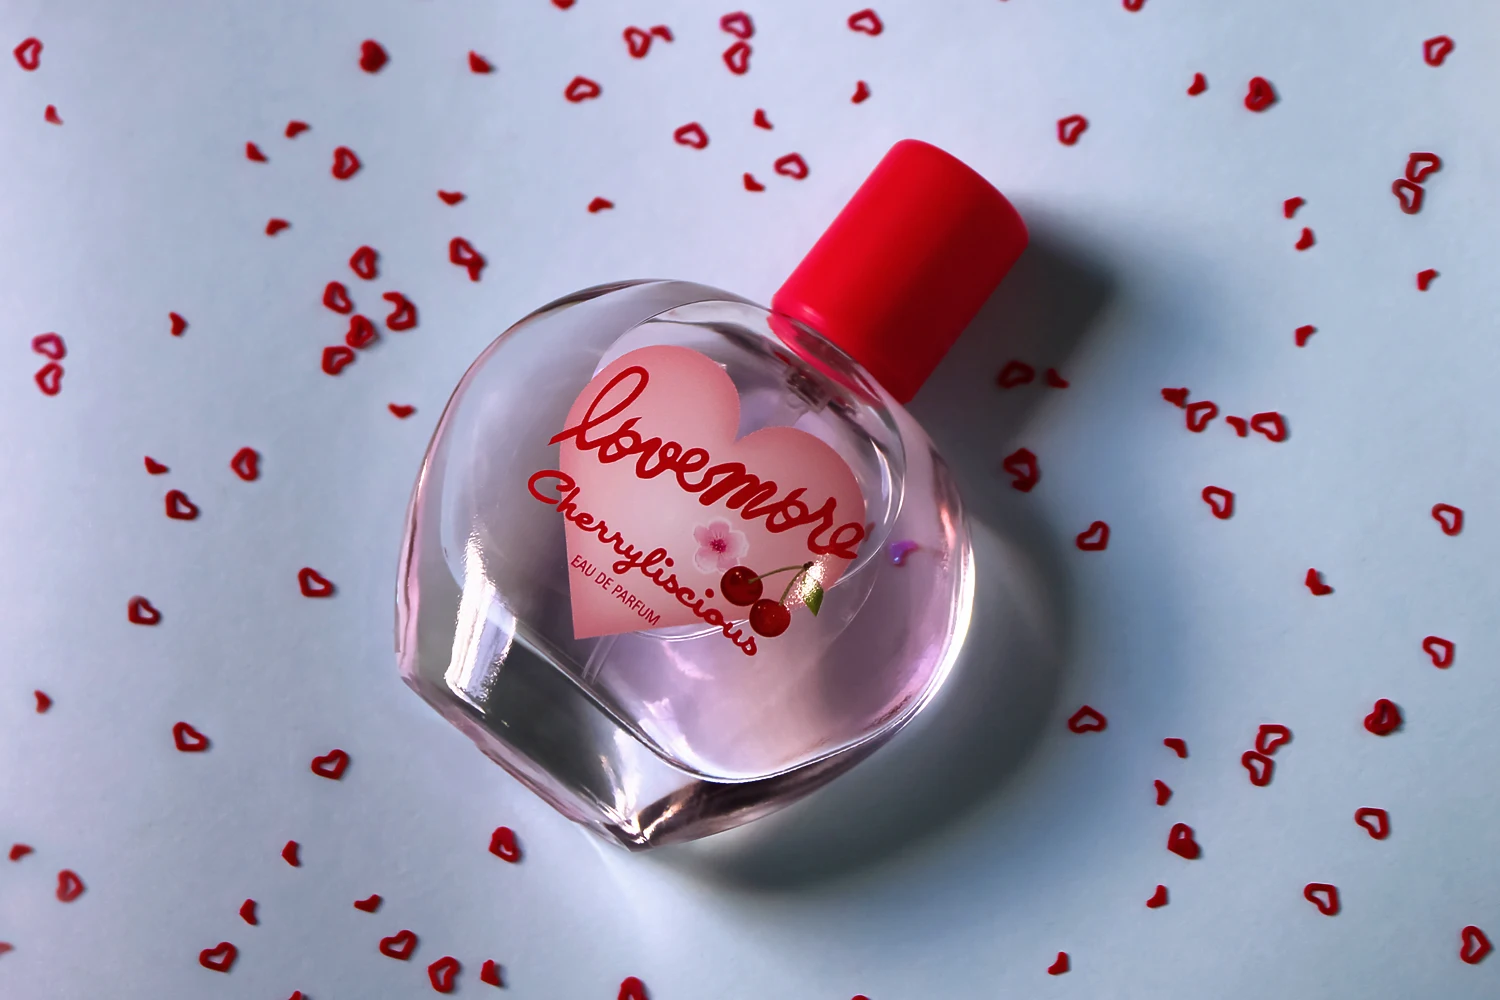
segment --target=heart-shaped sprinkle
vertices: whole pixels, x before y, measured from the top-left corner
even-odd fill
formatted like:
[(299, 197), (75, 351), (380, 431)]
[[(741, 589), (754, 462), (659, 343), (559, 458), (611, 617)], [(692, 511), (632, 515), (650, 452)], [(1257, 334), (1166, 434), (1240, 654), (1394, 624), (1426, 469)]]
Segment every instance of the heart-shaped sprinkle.
[(1202, 72), (1195, 72), (1193, 79), (1187, 91), (1188, 96), (1198, 96), (1207, 90), (1207, 83), (1206, 78)]
[(1143, 9), (1145, 0), (1122, 0), (1122, 4), (1125, 10), (1132, 12), (1138, 12)]
[(486, 264), (486, 260), (473, 246), (466, 238), (456, 237), (450, 241), (449, 254), (450, 263), (467, 269), (469, 277), (472, 282), (478, 282), (482, 271)]
[(44, 114), (44, 119), (48, 122), (55, 125), (62, 125), (63, 123), (59, 113), (54, 105), (48, 104), (45, 109)]
[(1260, 724), (1255, 740), (1255, 749), (1260, 753), (1273, 756), (1281, 746), (1291, 741), (1292, 734), (1288, 727), (1280, 724)]
[(477, 74), (487, 74), (492, 73), (494, 68), (491, 62), (476, 52), (471, 50), (468, 54), (468, 64), (472, 73)]
[(1175, 823), (1170, 831), (1167, 846), (1168, 850), (1186, 859), (1191, 860), (1197, 859), (1201, 853), (1200, 845), (1196, 842), (1193, 829), (1185, 823)]
[(437, 190), (437, 196), (446, 204), (452, 206), (464, 201), (466, 197), (463, 192), (457, 191), (453, 191)]
[(321, 368), (327, 375), (338, 376), (344, 368), (354, 362), (356, 356), (354, 351), (346, 346), (338, 345), (323, 348)]
[(300, 852), (300, 844), (294, 840), (288, 840), (281, 851), (281, 858), (289, 865), (293, 867), (301, 867)]
[(1185, 424), (1187, 429), (1195, 433), (1202, 433), (1211, 421), (1218, 415), (1219, 409), (1213, 401), (1201, 400), (1185, 405)]
[(353, 907), (367, 913), (373, 913), (378, 910), (382, 901), (382, 897), (378, 894), (374, 894), (364, 899), (354, 901)]
[(239, 910), (239, 915), (247, 924), (254, 925), (258, 925), (258, 917), (256, 912), (257, 902), (253, 899), (247, 898), (242, 904)]
[(1250, 420), (1250, 428), (1264, 435), (1271, 442), (1281, 442), (1287, 438), (1287, 429), (1285, 421), (1280, 412), (1269, 411), (1254, 414)]
[(335, 748), (325, 755), (317, 756), (312, 759), (310, 766), (311, 771), (316, 775), (333, 780), (340, 780), (350, 760), (349, 754), (341, 749)]
[(1010, 360), (1001, 370), (996, 380), (998, 385), (1004, 389), (1008, 389), (1032, 382), (1035, 377), (1035, 369), (1030, 365), (1019, 360)]
[(866, 8), (853, 14), (848, 18), (847, 23), (851, 30), (875, 36), (883, 33), (883, 23), (874, 10)]
[(622, 980), (617, 996), (617, 1000), (648, 1000), (644, 983), (637, 977), (631, 976)]
[(1028, 492), (1039, 483), (1039, 470), (1037, 458), (1029, 449), (1022, 448), (1003, 458), (1002, 467), (1005, 472), (1015, 477), (1011, 484), (1013, 488), (1022, 492)]
[(388, 406), (389, 411), (399, 419), (405, 419), (410, 416), (415, 412), (415, 407), (408, 404), (402, 404), (390, 403)]
[(1424, 198), (1424, 192), (1421, 186), (1405, 178), (1399, 178), (1392, 182), (1391, 189), (1393, 193), (1398, 199), (1400, 210), (1406, 214), (1417, 214), (1421, 209)]
[(1422, 642), (1422, 648), (1430, 657), (1434, 666), (1440, 668), (1447, 668), (1453, 663), (1455, 652), (1455, 646), (1453, 642), (1439, 637), (1429, 635)]
[(53, 704), (53, 699), (43, 691), (38, 689), (33, 691), (35, 702), (35, 710), (37, 714), (42, 714), (47, 712)]
[(267, 221), (265, 228), (265, 234), (268, 236), (273, 236), (290, 227), (290, 223), (286, 220), (279, 218), (273, 218)]
[(169, 312), (170, 331), (171, 335), (180, 337), (188, 327), (188, 324), (184, 317), (176, 312)]
[(170, 468), (149, 456), (144, 456), (144, 464), (148, 474), (155, 475), (167, 473)]
[(1180, 738), (1171, 737), (1163, 739), (1163, 745), (1174, 751), (1178, 757), (1184, 759), (1188, 757), (1188, 753), (1187, 746), (1184, 740)]
[(767, 130), (772, 130), (773, 126), (763, 109), (757, 109), (753, 117), (753, 124), (758, 127)]
[(215, 947), (202, 950), (198, 958), (200, 965), (212, 971), (228, 973), (231, 969), (238, 955), (237, 948), (230, 942), (221, 942)]
[(743, 186), (747, 191), (756, 192), (760, 192), (765, 190), (765, 186), (761, 182), (757, 181), (751, 173), (745, 172), (743, 175)]
[(1059, 951), (1053, 964), (1048, 967), (1047, 971), (1049, 975), (1059, 975), (1067, 973), (1070, 969), (1069, 957), (1067, 953)]
[(1156, 805), (1161, 806), (1166, 805), (1172, 796), (1172, 789), (1165, 783), (1159, 779), (1155, 779), (1154, 784), (1156, 795)]
[(1103, 731), (1107, 726), (1107, 718), (1086, 703), (1076, 711), (1067, 721), (1067, 727), (1071, 732), (1080, 733)]
[(596, 82), (580, 75), (573, 78), (566, 87), (564, 93), (565, 97), (569, 102), (578, 103), (599, 97), (602, 92), (601, 86)]
[(1467, 964), (1475, 965), (1481, 961), (1491, 952), (1492, 948), (1490, 941), (1482, 930), (1476, 926), (1470, 925), (1463, 928), (1461, 932), (1461, 946), (1459, 954), (1460, 959)]
[(773, 166), (776, 173), (797, 180), (805, 179), (809, 173), (808, 165), (800, 154), (794, 152), (782, 156), (775, 160)]
[(402, 332), (414, 328), (417, 324), (417, 313), (415, 305), (400, 292), (393, 291), (382, 294), (382, 298), (393, 305), (393, 311), (387, 315), (384, 322), (388, 329), (397, 332)]
[(1047, 385), (1053, 388), (1061, 389), (1065, 389), (1070, 386), (1070, 382), (1062, 377), (1055, 368), (1048, 368), (1045, 373), (1044, 378)]
[(346, 180), (354, 176), (361, 169), (361, 162), (353, 150), (345, 146), (340, 146), (335, 149), (331, 171), (333, 177), (340, 180)]
[(1308, 568), (1304, 581), (1305, 585), (1314, 596), (1324, 596), (1333, 592), (1333, 588), (1323, 582), (1321, 573), (1314, 568)]
[(405, 961), (409, 959), (418, 941), (417, 937), (413, 931), (403, 929), (394, 935), (382, 939), (379, 944), (379, 950), (381, 954), (394, 959)]
[(607, 209), (611, 209), (615, 207), (614, 203), (610, 200), (597, 195), (588, 203), (587, 210), (589, 213), (594, 214)]
[(1304, 889), (1304, 898), (1310, 902), (1314, 903), (1323, 915), (1332, 916), (1338, 914), (1340, 910), (1340, 902), (1338, 890), (1335, 886), (1327, 883), (1308, 883)]
[(254, 481), (259, 478), (259, 453), (253, 448), (247, 446), (237, 450), (230, 463), (230, 468), (238, 477), (247, 482)]
[(1242, 766), (1248, 771), (1251, 784), (1263, 788), (1271, 782), (1274, 771), (1274, 763), (1269, 756), (1255, 750), (1247, 750), (1242, 754), (1241, 761)]
[(747, 40), (753, 37), (754, 31), (753, 21), (746, 12), (734, 12), (722, 16), (719, 22), (720, 28), (742, 40)]
[(456, 985), (456, 979), (461, 967), (459, 961), (451, 956), (445, 956), (429, 965), (428, 970), (429, 981), (436, 992), (443, 993), (451, 993)]
[(1062, 145), (1071, 146), (1076, 144), (1081, 136), (1088, 127), (1089, 122), (1083, 115), (1073, 114), (1058, 120), (1056, 124), (1058, 140)]
[(62, 361), (67, 355), (64, 339), (54, 332), (49, 332), (34, 337), (31, 342), (31, 347), (34, 352), (48, 357), (54, 361)]
[(1189, 394), (1189, 390), (1185, 387), (1181, 388), (1164, 388), (1160, 392), (1161, 397), (1168, 402), (1180, 408), (1186, 407)]
[(1450, 536), (1456, 536), (1462, 531), (1464, 518), (1463, 510), (1455, 506), (1445, 503), (1438, 503), (1431, 508), (1431, 515), (1440, 525), (1443, 534)]
[(1364, 726), (1371, 733), (1378, 736), (1386, 736), (1400, 728), (1403, 722), (1403, 718), (1398, 706), (1388, 699), (1382, 698), (1375, 702), (1372, 711), (1364, 718)]
[(352, 271), (360, 278), (366, 280), (374, 280), (378, 275), (378, 252), (372, 247), (366, 245), (358, 248), (351, 256), (348, 263)]
[(128, 604), (128, 619), (132, 624), (154, 626), (161, 621), (161, 614), (151, 603), (147, 598), (136, 596), (131, 598)]
[(85, 890), (85, 885), (77, 873), (71, 870), (65, 869), (58, 872), (55, 895), (58, 900), (65, 903), (69, 903), (79, 898)]
[(704, 149), (708, 144), (708, 136), (700, 124), (696, 122), (691, 122), (677, 128), (673, 134), (676, 143), (698, 149)]
[(323, 576), (316, 570), (309, 567), (303, 567), (298, 572), (298, 579), (299, 587), (304, 597), (313, 598), (326, 598), (332, 596), (335, 590), (334, 584)]
[(1165, 885), (1158, 884), (1154, 893), (1151, 898), (1146, 901), (1147, 908), (1158, 908), (1167, 905), (1168, 901), (1168, 894)]
[(516, 863), (520, 860), (521, 855), (515, 834), (509, 827), (500, 826), (493, 831), (489, 846), (490, 853), (512, 864)]
[(1312, 247), (1315, 243), (1315, 237), (1313, 231), (1308, 227), (1303, 227), (1298, 240), (1294, 246), (1297, 251), (1304, 251)]
[(186, 722), (180, 721), (174, 724), (172, 731), (174, 743), (177, 750), (181, 752), (204, 752), (211, 746), (208, 737)]
[(35, 37), (29, 37), (15, 47), (13, 52), (17, 62), (23, 70), (30, 72), (39, 68), (43, 43)]
[(1106, 549), (1109, 541), (1110, 533), (1109, 525), (1103, 521), (1097, 520), (1092, 522), (1088, 528), (1075, 537), (1075, 546), (1081, 551), (1102, 551)]
[(1294, 196), (1285, 200), (1283, 204), (1283, 211), (1285, 219), (1292, 219), (1300, 207), (1306, 203), (1304, 198), (1298, 196)]
[(1385, 809), (1374, 807), (1363, 807), (1356, 810), (1354, 814), (1354, 821), (1366, 830), (1373, 839), (1384, 840), (1389, 836), (1389, 816)]
[(674, 35), (668, 26), (664, 25), (655, 25), (648, 30), (653, 35), (669, 43), (674, 41)]
[(359, 63), (361, 69), (368, 73), (377, 73), (388, 61), (388, 56), (384, 48), (377, 42), (373, 40), (365, 40), (361, 45), (361, 52)]
[(1294, 337), (1296, 345), (1300, 348), (1305, 346), (1310, 336), (1316, 332), (1316, 328), (1311, 325), (1304, 325), (1297, 328), (1294, 332)]
[(1226, 416), (1225, 421), (1228, 426), (1235, 431), (1239, 437), (1247, 437), (1249, 432), (1249, 426), (1248, 422), (1245, 418), (1236, 416)]
[(197, 518), (200, 512), (198, 507), (180, 490), (174, 489), (167, 492), (164, 499), (165, 513), (168, 518), (183, 520), (193, 520)]
[(647, 31), (637, 27), (632, 26), (624, 29), (623, 35), (629, 54), (634, 58), (644, 58), (648, 53), (653, 39), (651, 34)]
[(290, 120), (286, 126), (284, 132), (286, 138), (292, 139), (302, 132), (309, 130), (310, 126), (307, 123), (296, 120)]
[(251, 142), (247, 142), (245, 146), (245, 154), (247, 159), (254, 162), (268, 162), (268, 159), (255, 143)]
[(732, 73), (739, 75), (747, 73), (750, 67), (750, 60), (752, 49), (748, 42), (742, 40), (734, 43), (722, 53), (722, 58), (725, 64)]
[(503, 987), (502, 971), (500, 966), (492, 959), (486, 959), (483, 963), (479, 977), (480, 981), (496, 987)]
[(348, 347), (358, 350), (367, 347), (377, 339), (378, 334), (374, 325), (368, 318), (359, 314), (350, 315), (349, 327), (345, 337), (345, 342)]
[(1441, 158), (1437, 154), (1429, 152), (1411, 152), (1405, 170), (1405, 178), (1414, 184), (1421, 184), (1428, 174), (1440, 170), (1442, 166)]
[(1428, 289), (1432, 282), (1438, 275), (1438, 271), (1429, 267), (1417, 273), (1416, 278), (1416, 283), (1418, 290), (1424, 292)]
[(1442, 65), (1454, 48), (1454, 41), (1446, 35), (1438, 35), (1423, 41), (1423, 59), (1430, 66), (1437, 67)]
[(1244, 102), (1245, 107), (1254, 112), (1262, 112), (1270, 107), (1278, 99), (1273, 86), (1265, 78), (1256, 76), (1250, 80)]
[(1209, 505), (1214, 516), (1219, 519), (1229, 519), (1234, 513), (1235, 493), (1220, 487), (1211, 485), (1204, 488), (1201, 492), (1202, 499)]
[(851, 103), (859, 104), (864, 102), (872, 95), (869, 87), (865, 81), (859, 79), (851, 99)]
[(10, 849), (8, 855), (10, 861), (15, 862), (27, 855), (34, 852), (34, 848), (28, 845), (21, 843), (14, 843)]
[(353, 311), (354, 305), (349, 296), (347, 288), (344, 284), (338, 281), (330, 281), (325, 287), (322, 302), (329, 309), (337, 313), (347, 315)]
[(64, 373), (63, 367), (55, 362), (50, 362), (34, 373), (34, 379), (39, 388), (45, 395), (54, 396), (60, 392), (62, 377)]

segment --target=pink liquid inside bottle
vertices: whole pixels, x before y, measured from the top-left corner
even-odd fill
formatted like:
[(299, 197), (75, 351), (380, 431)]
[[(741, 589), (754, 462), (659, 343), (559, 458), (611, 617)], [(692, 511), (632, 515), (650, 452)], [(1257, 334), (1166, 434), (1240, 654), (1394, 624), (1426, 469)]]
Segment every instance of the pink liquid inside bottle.
[(642, 281), (595, 287), (553, 302), (506, 330), (472, 365), (451, 397), (424, 460), (408, 512), (398, 583), (397, 653), (404, 680), (490, 756), (564, 814), (631, 849), (698, 838), (755, 819), (811, 791), (873, 752), (938, 692), (966, 635), (973, 598), (973, 556), (960, 500), (941, 457), (903, 407), (1026, 246), (1026, 228), (1004, 197), (964, 164), (932, 146), (907, 139), (893, 148), (773, 300), (772, 311), (716, 289), (679, 281)]

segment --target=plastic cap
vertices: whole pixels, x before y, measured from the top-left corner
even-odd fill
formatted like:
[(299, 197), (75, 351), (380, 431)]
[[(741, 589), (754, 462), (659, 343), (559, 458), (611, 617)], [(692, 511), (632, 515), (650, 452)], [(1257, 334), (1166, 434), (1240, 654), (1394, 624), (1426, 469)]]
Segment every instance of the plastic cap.
[(818, 331), (865, 367), (895, 399), (904, 404), (912, 398), (1029, 243), (1026, 226), (1009, 201), (976, 172), (951, 155), (927, 143), (908, 139), (894, 145), (772, 299), (773, 309)]

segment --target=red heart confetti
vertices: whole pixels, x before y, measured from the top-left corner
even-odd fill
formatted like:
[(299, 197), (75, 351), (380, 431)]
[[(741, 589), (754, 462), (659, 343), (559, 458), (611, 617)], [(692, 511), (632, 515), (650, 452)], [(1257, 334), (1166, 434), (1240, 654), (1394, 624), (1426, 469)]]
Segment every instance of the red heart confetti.
[(575, 0), (552, 0), (553, 5), (560, 9), (565, 10), (569, 9), (574, 4)]
[(246, 159), (256, 162), (268, 162), (268, 159), (255, 143), (251, 142), (247, 142), (245, 148)]
[(1172, 796), (1172, 789), (1165, 783), (1159, 779), (1155, 779), (1154, 784), (1156, 795), (1156, 805), (1161, 806), (1166, 805)]
[(1431, 508), (1431, 516), (1438, 522), (1443, 533), (1448, 536), (1456, 536), (1462, 531), (1464, 520), (1464, 513), (1462, 509), (1446, 503), (1438, 503)]
[(1366, 830), (1372, 839), (1383, 840), (1389, 836), (1389, 816), (1385, 809), (1374, 807), (1361, 807), (1354, 812), (1354, 821)]
[(1122, 0), (1122, 4), (1124, 9), (1130, 12), (1139, 12), (1143, 7), (1146, 0)]
[(1453, 663), (1455, 652), (1455, 646), (1452, 641), (1431, 635), (1424, 638), (1422, 648), (1430, 657), (1434, 666), (1440, 668), (1447, 668)]
[(333, 177), (340, 180), (346, 180), (354, 176), (361, 169), (361, 162), (353, 150), (345, 146), (339, 146), (334, 151), (334, 156), (331, 171)]
[(65, 869), (58, 872), (55, 894), (58, 900), (65, 903), (73, 902), (81, 896), (85, 890), (85, 885), (77, 873), (71, 870)]
[(33, 691), (35, 702), (35, 710), (37, 714), (42, 714), (47, 712), (53, 704), (53, 699), (43, 691), (38, 689)]
[(722, 53), (722, 58), (725, 64), (732, 73), (739, 75), (747, 73), (750, 67), (751, 46), (746, 41), (737, 41)]
[(180, 337), (184, 333), (188, 326), (187, 321), (179, 314), (175, 312), (169, 312), (170, 331), (171, 335)]
[(45, 109), (44, 113), (44, 117), (47, 122), (54, 125), (62, 125), (63, 122), (54, 104), (48, 104)]
[(247, 446), (237, 450), (230, 463), (230, 468), (241, 480), (248, 482), (259, 479), (259, 453), (253, 448)]
[(1184, 387), (1182, 388), (1165, 388), (1160, 391), (1161, 397), (1166, 401), (1180, 408), (1185, 408), (1189, 397), (1189, 390)]
[(798, 180), (805, 179), (809, 173), (808, 166), (801, 155), (794, 152), (779, 157), (774, 163), (774, 170), (778, 174)]
[(374, 280), (378, 275), (378, 252), (372, 247), (366, 245), (358, 248), (351, 256), (348, 263), (352, 271), (360, 278), (366, 280)]
[(170, 468), (149, 456), (144, 456), (144, 464), (148, 474), (155, 475), (167, 473)]
[(1259, 753), (1267, 755), (1274, 755), (1279, 748), (1291, 741), (1292, 735), (1289, 728), (1280, 724), (1260, 724), (1255, 740), (1255, 748)]
[(1338, 890), (1335, 886), (1327, 883), (1308, 883), (1305, 887), (1303, 893), (1305, 899), (1315, 904), (1321, 914), (1331, 916), (1338, 914), (1340, 910), (1340, 902)]
[(325, 287), (322, 302), (329, 309), (337, 313), (347, 315), (353, 311), (354, 305), (344, 284), (338, 281), (330, 281)]
[(875, 36), (883, 33), (883, 23), (874, 10), (866, 8), (851, 15), (846, 22), (851, 30)]
[(1321, 573), (1314, 568), (1308, 568), (1304, 582), (1306, 586), (1314, 596), (1324, 596), (1333, 592), (1333, 588), (1322, 581)]
[(691, 122), (677, 128), (673, 134), (674, 140), (679, 144), (702, 150), (708, 145), (708, 136), (700, 124), (696, 122)]
[(200, 965), (209, 970), (228, 974), (238, 956), (237, 948), (231, 943), (223, 941), (213, 948), (205, 949), (200, 952), (198, 960)]
[(486, 959), (483, 963), (479, 977), (480, 981), (496, 987), (503, 987), (504, 985), (501, 973), (501, 967), (492, 959)]
[(1085, 703), (1067, 720), (1067, 727), (1072, 732), (1082, 734), (1082, 733), (1102, 731), (1107, 728), (1107, 721), (1106, 717)]
[(1424, 196), (1423, 187), (1405, 178), (1399, 178), (1392, 182), (1391, 189), (1393, 193), (1398, 199), (1400, 210), (1406, 214), (1417, 214), (1422, 207)]
[(1049, 975), (1059, 975), (1067, 973), (1070, 969), (1069, 957), (1067, 953), (1059, 951), (1053, 964), (1048, 967), (1047, 971)]
[(50, 362), (34, 373), (34, 379), (39, 388), (45, 395), (54, 396), (60, 392), (64, 368), (56, 362)]
[(1184, 739), (1168, 737), (1163, 740), (1163, 745), (1174, 751), (1178, 757), (1184, 759), (1188, 757), (1187, 746)]
[(565, 88), (564, 95), (569, 102), (578, 103), (599, 97), (602, 92), (601, 86), (596, 82), (582, 76), (575, 76)]
[(281, 858), (289, 865), (293, 867), (301, 867), (300, 854), (300, 844), (294, 840), (288, 840), (281, 851)]
[(1311, 325), (1304, 325), (1297, 328), (1294, 332), (1294, 338), (1297, 347), (1305, 347), (1308, 340), (1316, 331), (1315, 327)]
[(461, 968), (459, 961), (451, 956), (445, 956), (429, 965), (428, 970), (429, 981), (436, 992), (443, 993), (451, 993), (456, 985), (456, 978)]
[(389, 411), (399, 419), (405, 419), (410, 416), (415, 412), (415, 407), (410, 405), (390, 403), (388, 406)]
[(290, 120), (286, 126), (284, 132), (286, 138), (293, 139), (299, 134), (310, 129), (310, 127), (307, 123), (296, 120)]
[(648, 54), (653, 38), (648, 31), (632, 26), (626, 28), (623, 33), (623, 37), (626, 43), (629, 54), (634, 58), (643, 58)]
[(151, 626), (157, 625), (161, 620), (161, 614), (146, 597), (135, 596), (130, 599), (127, 613), (128, 619), (132, 624)]
[(622, 980), (617, 996), (617, 1000), (648, 1000), (644, 983), (637, 977), (631, 976)]
[(1213, 401), (1201, 400), (1185, 405), (1185, 422), (1187, 429), (1195, 433), (1202, 433), (1211, 421), (1218, 415), (1219, 409)]
[(286, 220), (278, 218), (271, 218), (266, 224), (264, 233), (268, 236), (274, 236), (286, 229), (290, 227), (290, 223)]
[(1416, 284), (1419, 291), (1426, 291), (1429, 287), (1435, 277), (1437, 277), (1439, 272), (1434, 269), (1428, 268), (1417, 273), (1416, 278)]
[(1428, 65), (1434, 67), (1441, 66), (1454, 48), (1454, 41), (1446, 35), (1438, 35), (1423, 41), (1423, 58)]
[(449, 260), (453, 264), (467, 269), (469, 278), (473, 282), (478, 282), (483, 269), (486, 265), (486, 259), (473, 246), (466, 238), (456, 237), (450, 241), (449, 250)]
[(209, 738), (187, 722), (179, 721), (173, 725), (172, 733), (175, 747), (178, 751), (188, 753), (206, 751), (210, 745)]
[(18, 861), (25, 856), (34, 852), (34, 848), (28, 845), (21, 843), (16, 843), (11, 846), (8, 854), (9, 860), (13, 862)]
[(40, 64), (40, 55), (43, 49), (43, 43), (35, 37), (29, 37), (15, 47), (13, 52), (17, 62), (23, 70), (30, 72), (37, 70)]
[(494, 67), (486, 58), (471, 50), (468, 54), (468, 64), (472, 73), (479, 74), (488, 74), (493, 72)]
[(674, 36), (670, 28), (664, 25), (654, 25), (649, 30), (651, 34), (669, 43), (674, 41)]
[(1045, 373), (1044, 379), (1048, 386), (1059, 389), (1065, 389), (1069, 387), (1070, 382), (1062, 377), (1055, 368), (1048, 368)]
[(753, 117), (753, 124), (758, 127), (767, 130), (772, 130), (773, 126), (763, 109), (757, 109)]
[(323, 349), (321, 367), (326, 374), (333, 376), (339, 375), (342, 370), (354, 361), (356, 356), (353, 350), (345, 346), (330, 346)]
[(1295, 249), (1299, 251), (1304, 251), (1315, 245), (1315, 239), (1313, 231), (1307, 227), (1303, 227), (1298, 240), (1295, 245)]
[(1207, 90), (1207, 82), (1203, 73), (1199, 72), (1195, 72), (1192, 82), (1186, 92), (1190, 96), (1198, 96)]
[(31, 342), (31, 347), (34, 352), (48, 357), (54, 361), (62, 361), (67, 355), (64, 339), (54, 332), (48, 332), (34, 337)]
[(1022, 448), (1005, 457), (1002, 463), (1004, 471), (1015, 477), (1011, 484), (1013, 488), (1027, 493), (1039, 483), (1039, 470), (1037, 458), (1029, 449)]
[(860, 104), (867, 100), (871, 95), (871, 91), (867, 83), (863, 80), (859, 80), (851, 99), (851, 103)]
[(298, 583), (303, 596), (310, 598), (324, 598), (332, 596), (335, 590), (334, 584), (315, 570), (309, 567), (302, 567), (298, 573)]
[(1255, 750), (1247, 750), (1242, 754), (1241, 763), (1249, 773), (1249, 779), (1252, 785), (1262, 787), (1267, 785), (1271, 782), (1274, 771), (1274, 762), (1266, 755)]
[(1295, 196), (1285, 200), (1283, 204), (1283, 211), (1285, 219), (1292, 219), (1300, 207), (1305, 204), (1305, 199)]
[(365, 899), (354, 901), (353, 907), (367, 913), (375, 913), (379, 908), (383, 898), (378, 894), (373, 894)]
[(1184, 823), (1175, 823), (1170, 831), (1167, 846), (1168, 850), (1186, 859), (1191, 860), (1197, 859), (1201, 853), (1201, 847), (1195, 840), (1193, 828)]
[(377, 42), (373, 40), (365, 40), (361, 45), (361, 52), (359, 63), (361, 69), (368, 73), (377, 73), (388, 61), (388, 55), (385, 49)]
[(464, 201), (466, 196), (462, 192), (456, 191), (437, 190), (437, 196), (446, 204), (452, 206)]
[(1264, 78), (1256, 76), (1250, 80), (1244, 102), (1245, 107), (1253, 112), (1263, 112), (1276, 102), (1277, 96), (1271, 83)]
[(350, 761), (350, 755), (341, 749), (336, 748), (324, 755), (314, 757), (310, 764), (310, 770), (316, 775), (333, 780), (339, 780), (342, 776)]
[(1004, 389), (1008, 389), (1032, 382), (1035, 377), (1035, 369), (1027, 363), (1017, 360), (1008, 361), (1001, 370), (996, 380), (998, 385)]
[(254, 899), (247, 898), (242, 904), (239, 910), (239, 915), (247, 924), (254, 925), (258, 925), (258, 919), (256, 911), (257, 904)]
[(1247, 437), (1249, 432), (1249, 426), (1248, 421), (1244, 418), (1236, 416), (1226, 416), (1225, 421), (1228, 426), (1235, 431), (1239, 437)]
[(611, 209), (615, 207), (614, 203), (608, 199), (596, 196), (588, 204), (587, 209), (589, 213), (594, 214), (607, 209)]
[(1211, 485), (1204, 488), (1201, 492), (1202, 499), (1209, 505), (1214, 516), (1219, 519), (1229, 519), (1234, 513), (1235, 494), (1227, 489)]
[(747, 40), (753, 37), (754, 31), (753, 21), (746, 12), (735, 12), (721, 16), (719, 23), (721, 29), (733, 35), (742, 40)]
[(1461, 932), (1461, 946), (1459, 954), (1460, 959), (1467, 964), (1475, 965), (1481, 961), (1491, 952), (1492, 948), (1490, 941), (1481, 929), (1474, 925), (1470, 925), (1463, 928)]
[(1281, 442), (1287, 438), (1287, 430), (1284, 418), (1278, 412), (1269, 411), (1254, 414), (1250, 420), (1250, 428), (1264, 435), (1271, 442)]
[(164, 503), (166, 516), (171, 519), (188, 520), (195, 520), (201, 511), (181, 490), (174, 489), (165, 494)]
[(747, 172), (743, 174), (743, 185), (747, 191), (756, 192), (764, 191), (766, 186), (756, 180), (751, 173)]
[(1154, 893), (1151, 898), (1146, 901), (1147, 908), (1159, 908), (1168, 904), (1168, 894), (1165, 885), (1158, 884)]
[(1076, 144), (1083, 133), (1088, 128), (1089, 122), (1083, 115), (1073, 114), (1060, 119), (1056, 122), (1058, 140), (1062, 145), (1071, 146)]
[(381, 954), (394, 959), (405, 961), (409, 959), (418, 941), (417, 936), (413, 931), (403, 929), (396, 934), (382, 939), (379, 944), (379, 950)]
[(1411, 152), (1405, 170), (1405, 179), (1415, 184), (1421, 184), (1428, 174), (1441, 170), (1442, 162), (1438, 155), (1430, 152)]
[(500, 826), (493, 831), (489, 846), (490, 853), (512, 864), (516, 863), (520, 860), (521, 855), (515, 834), (509, 827)]
[(401, 332), (414, 328), (417, 324), (417, 313), (415, 305), (401, 293), (393, 291), (382, 294), (382, 298), (393, 305), (393, 311), (388, 314), (384, 321), (387, 328), (392, 331)]
[(1386, 736), (1400, 728), (1403, 723), (1403, 718), (1398, 706), (1388, 699), (1382, 698), (1375, 702), (1372, 711), (1364, 718), (1364, 727), (1373, 734), (1379, 736)]
[(350, 315), (349, 328), (345, 336), (345, 342), (348, 347), (355, 349), (362, 349), (368, 346), (376, 340), (378, 335), (374, 324), (367, 318), (359, 314)]
[(1106, 549), (1109, 541), (1110, 533), (1109, 525), (1103, 521), (1097, 520), (1092, 522), (1086, 530), (1075, 537), (1075, 545), (1081, 551), (1102, 551)]

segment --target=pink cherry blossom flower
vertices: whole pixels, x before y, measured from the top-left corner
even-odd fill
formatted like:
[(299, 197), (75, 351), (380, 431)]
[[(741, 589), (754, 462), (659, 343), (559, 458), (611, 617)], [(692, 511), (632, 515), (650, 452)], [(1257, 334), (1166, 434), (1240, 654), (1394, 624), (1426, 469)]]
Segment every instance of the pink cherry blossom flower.
[(694, 563), (701, 572), (709, 573), (725, 571), (739, 564), (749, 549), (747, 536), (734, 528), (725, 520), (717, 519), (706, 525), (700, 525), (694, 528), (694, 537), (699, 546), (694, 556)]

